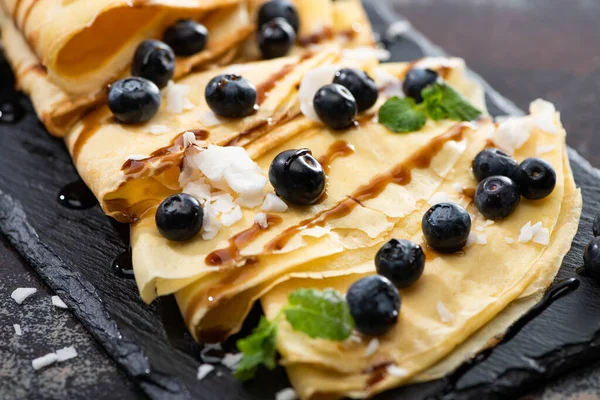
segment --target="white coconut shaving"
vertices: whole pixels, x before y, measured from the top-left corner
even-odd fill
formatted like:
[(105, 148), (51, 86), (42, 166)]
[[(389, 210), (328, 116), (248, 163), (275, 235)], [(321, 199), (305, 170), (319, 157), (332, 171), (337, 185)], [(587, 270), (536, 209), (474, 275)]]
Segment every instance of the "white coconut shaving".
[(491, 225), (495, 224), (495, 221), (491, 220), (487, 220), (484, 222), (484, 226), (487, 227)]
[(20, 325), (19, 324), (15, 324), (14, 323), (13, 328), (15, 332), (15, 335), (20, 336), (22, 336), (22, 330)]
[(483, 226), (479, 226), (475, 227), (475, 230), (479, 232), (483, 232), (485, 229), (485, 227)]
[(211, 199), (211, 188), (209, 184), (197, 182), (191, 182), (186, 184), (182, 189), (183, 193), (189, 194), (191, 195), (200, 201), (205, 201)]
[(513, 239), (509, 237), (505, 237), (505, 239), (506, 243), (511, 244), (513, 244), (515, 242), (514, 239)]
[(149, 158), (149, 156), (145, 155), (135, 154), (127, 157), (128, 160), (137, 161), (143, 160)]
[(208, 128), (222, 124), (225, 120), (217, 116), (213, 111), (209, 110), (208, 111), (204, 111), (199, 115), (198, 116), (198, 120), (203, 126)]
[(221, 222), (219, 221), (217, 213), (208, 202), (204, 206), (203, 224), (202, 227), (201, 236), (203, 240), (210, 240), (216, 237), (221, 227)]
[(467, 239), (466, 246), (466, 247), (470, 247), (474, 244), (477, 243), (478, 237), (478, 235), (474, 232), (470, 232), (470, 233)]
[(324, 86), (330, 84), (333, 80), (336, 72), (343, 67), (340, 65), (325, 65), (311, 70), (305, 73), (300, 85), (298, 94), (301, 110), (304, 115), (311, 120), (317, 122), (321, 122), (313, 106), (313, 99), (318, 90)]
[(532, 118), (528, 117), (510, 117), (503, 122), (494, 130), (493, 139), (494, 143), (510, 154), (514, 154), (515, 150), (520, 148), (529, 140), (533, 126)]
[(542, 99), (537, 99), (530, 104), (530, 113), (535, 126), (547, 133), (553, 134), (557, 134), (559, 130), (555, 123), (556, 114), (556, 110), (555, 105), (551, 103)]
[(437, 311), (443, 323), (452, 322), (450, 321), (454, 320), (454, 316), (446, 307), (443, 302), (439, 301), (437, 304)]
[(260, 209), (267, 212), (285, 212), (288, 208), (287, 204), (277, 196), (275, 194), (269, 193), (266, 197)]
[(236, 206), (231, 195), (228, 193), (223, 193), (215, 196), (211, 199), (212, 205), (215, 211), (223, 213), (233, 210)]
[(220, 217), (220, 221), (222, 225), (228, 227), (233, 225), (237, 222), (241, 220), (243, 218), (243, 214), (241, 209), (238, 205), (230, 211), (222, 213)]
[(183, 105), (183, 109), (184, 111), (188, 111), (193, 109), (197, 106), (187, 98), (184, 98)]
[(268, 227), (268, 223), (267, 216), (265, 213), (258, 213), (255, 217), (255, 223), (259, 225), (261, 228), (265, 229)]
[(184, 148), (187, 148), (191, 146), (192, 145), (197, 144), (197, 142), (196, 137), (194, 133), (190, 131), (186, 131), (183, 135), (183, 144)]
[(538, 146), (536, 150), (537, 154), (545, 154), (553, 152), (556, 148), (556, 146), (552, 145), (548, 145), (546, 146)]
[(477, 236), (477, 244), (483, 245), (487, 244), (487, 238), (485, 234), (480, 234), (478, 235)]
[(225, 354), (225, 355), (221, 361), (221, 365), (222, 364), (233, 371), (237, 366), (241, 360), (243, 356), (243, 353), (238, 353), (236, 354), (230, 353)]
[(459, 183), (454, 183), (452, 187), (453, 189), (456, 193), (460, 193), (462, 194), (464, 189), (462, 185)]
[(167, 102), (167, 111), (174, 114), (180, 114), (184, 109), (185, 101), (186, 97), (191, 91), (191, 86), (182, 84), (177, 84), (172, 81), (171, 80), (166, 88), (165, 87)]
[(148, 133), (149, 133), (153, 135), (161, 135), (167, 133), (169, 130), (167, 126), (163, 125), (153, 125), (148, 128)]
[(203, 361), (211, 363), (216, 363), (220, 362), (221, 358), (222, 357), (217, 357), (209, 355), (210, 352), (214, 351), (221, 352), (223, 349), (221, 344), (219, 343), (210, 344), (212, 343), (207, 343), (205, 344), (204, 344), (202, 349), (200, 353), (200, 356)]
[(77, 357), (77, 352), (73, 345), (62, 349), (57, 350), (56, 353), (57, 357), (57, 361), (60, 362), (68, 360)]
[(342, 56), (344, 60), (363, 62), (374, 60), (384, 61), (388, 60), (391, 56), (390, 52), (386, 49), (366, 46), (360, 46), (350, 49), (346, 49), (342, 51)]
[(403, 377), (408, 375), (408, 371), (393, 364), (390, 364), (386, 369), (387, 374), (388, 374), (395, 377)]
[(239, 196), (234, 202), (242, 207), (251, 209), (261, 205), (262, 204), (265, 197), (263, 193), (258, 193), (257, 195), (249, 196)]
[(521, 229), (520, 234), (518, 240), (521, 243), (526, 243), (532, 241), (539, 244), (546, 245), (549, 243), (549, 232), (548, 228), (543, 228), (541, 221), (533, 225), (532, 226), (531, 221), (528, 221)]
[(52, 296), (51, 299), (52, 305), (59, 308), (67, 309), (68, 307), (59, 296)]
[(18, 304), (22, 304), (25, 299), (26, 299), (37, 292), (37, 289), (33, 288), (16, 288), (11, 294), (11, 298), (13, 298), (17, 303)]
[(32, 365), (35, 370), (39, 370), (40, 369), (48, 366), (54, 363), (58, 360), (58, 357), (56, 353), (50, 353), (38, 358), (37, 358), (32, 361)]
[(200, 380), (204, 379), (209, 374), (216, 368), (212, 365), (208, 364), (203, 364), (199, 366), (197, 374), (197, 379)]
[(373, 338), (368, 344), (364, 354), (365, 357), (369, 357), (373, 355), (378, 350), (380, 346), (380, 342), (377, 338)]
[(275, 394), (275, 400), (296, 400), (299, 398), (296, 392), (293, 388), (286, 388), (279, 391)]
[(429, 204), (433, 206), (434, 205), (442, 203), (446, 203), (450, 201), (449, 197), (446, 193), (442, 192), (435, 192), (428, 201)]
[(382, 68), (374, 68), (373, 71), (373, 76), (381, 93), (384, 98), (388, 98), (395, 97), (404, 98), (405, 96), (402, 86), (402, 80)]

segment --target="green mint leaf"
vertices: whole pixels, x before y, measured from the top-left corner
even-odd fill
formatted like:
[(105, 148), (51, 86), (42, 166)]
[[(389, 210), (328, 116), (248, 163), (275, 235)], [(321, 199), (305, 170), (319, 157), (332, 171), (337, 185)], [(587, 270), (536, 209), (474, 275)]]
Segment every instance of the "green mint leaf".
[(327, 289), (323, 291), (319, 291), (314, 289), (299, 289), (290, 294), (288, 299), (289, 305), (283, 310), (288, 321), (296, 331), (300, 331), (313, 338), (319, 338), (337, 341), (342, 341), (348, 338), (351, 334), (354, 327), (354, 322), (347, 303), (343, 296), (338, 292), (332, 289)]
[(425, 124), (427, 116), (412, 98), (405, 98), (401, 99), (397, 97), (392, 97), (383, 104), (379, 110), (379, 122), (394, 132), (399, 132), (404, 133), (417, 131), (421, 129)]
[(434, 120), (448, 119), (460, 121), (472, 121), (481, 115), (481, 111), (476, 108), (472, 105), (459, 93), (450, 86), (444, 83), (436, 83), (425, 88), (422, 92), (424, 103), (423, 103), (429, 117)]
[(271, 370), (275, 368), (276, 364), (276, 345), (278, 317), (273, 322), (269, 322), (263, 315), (258, 326), (254, 329), (251, 335), (245, 338), (238, 340), (236, 344), (238, 349), (244, 354), (234, 373), (236, 378), (243, 381), (253, 378), (258, 367), (262, 365)]

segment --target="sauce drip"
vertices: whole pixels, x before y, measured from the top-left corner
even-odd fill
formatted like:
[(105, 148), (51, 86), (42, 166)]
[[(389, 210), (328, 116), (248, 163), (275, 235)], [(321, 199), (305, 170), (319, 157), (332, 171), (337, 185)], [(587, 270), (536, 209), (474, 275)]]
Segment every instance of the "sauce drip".
[(423, 169), (429, 167), (433, 159), (442, 149), (446, 142), (461, 140), (468, 125), (462, 123), (456, 125), (445, 133), (433, 139), (426, 145), (402, 162), (393, 167), (389, 172), (377, 176), (368, 183), (360, 187), (349, 197), (343, 200), (331, 209), (322, 211), (312, 218), (303, 221), (296, 225), (289, 228), (265, 246), (266, 251), (270, 252), (281, 250), (293, 236), (304, 230), (317, 226), (324, 226), (329, 220), (341, 218), (349, 214), (355, 207), (368, 200), (375, 198), (384, 191), (387, 186), (392, 183), (400, 185), (408, 185), (412, 180), (411, 171), (415, 168)]
[(207, 265), (217, 266), (224, 265), (236, 264), (240, 262), (250, 262), (250, 259), (241, 259), (240, 255), (240, 251), (259, 236), (267, 230), (272, 227), (280, 224), (283, 220), (280, 216), (268, 214), (267, 217), (267, 227), (262, 227), (256, 222), (249, 228), (240, 232), (229, 239), (229, 246), (225, 248), (214, 251), (207, 255), (205, 261)]
[(95, 196), (83, 181), (78, 181), (65, 185), (60, 191), (58, 195), (58, 202), (63, 206), (70, 209), (79, 210), (88, 209), (98, 204), (98, 202)]
[(319, 32), (297, 38), (297, 43), (301, 46), (306, 47), (310, 45), (317, 44), (325, 40), (333, 38), (334, 33), (331, 27), (325, 27)]
[(72, 156), (74, 163), (76, 163), (83, 148), (89, 139), (98, 131), (102, 124), (107, 122), (112, 118), (111, 113), (107, 106), (98, 109), (85, 116), (82, 122), (83, 126), (81, 131), (76, 139), (72, 149)]
[(472, 199), (474, 199), (476, 190), (475, 188), (463, 188), (462, 193), (465, 197)]
[(318, 160), (325, 172), (325, 174), (328, 174), (331, 168), (331, 165), (334, 160), (341, 157), (347, 157), (351, 155), (355, 152), (354, 146), (343, 140), (340, 140), (333, 143), (328, 149), (326, 153), (321, 156)]
[(134, 279), (134, 273), (132, 263), (132, 259), (130, 250), (126, 250), (121, 253), (114, 259), (112, 263), (111, 268), (114, 274), (122, 278), (129, 279)]
[(277, 72), (264, 82), (262, 84), (258, 85), (256, 89), (257, 97), (256, 103), (260, 106), (266, 98), (268, 93), (275, 87), (277, 83), (294, 70), (296, 64), (286, 64)]

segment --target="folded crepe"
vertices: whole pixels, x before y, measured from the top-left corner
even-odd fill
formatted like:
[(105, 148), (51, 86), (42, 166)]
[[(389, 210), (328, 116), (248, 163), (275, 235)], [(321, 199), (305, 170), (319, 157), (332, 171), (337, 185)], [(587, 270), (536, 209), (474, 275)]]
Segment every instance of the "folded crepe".
[(0, 0), (0, 22), (5, 53), (15, 73), (19, 87), (30, 96), (39, 117), (52, 134), (64, 136), (87, 109), (105, 101), (107, 85), (117, 79), (128, 75), (130, 65), (135, 49), (140, 42), (148, 38), (161, 37), (165, 28), (180, 18), (192, 18), (204, 24), (210, 33), (206, 50), (188, 57), (178, 57), (175, 78), (183, 76), (193, 68), (213, 63), (229, 62), (239, 46), (255, 28), (249, 18), (246, 2), (241, 0), (164, 0), (142, 1), (112, 0), (77, 1), (47, 0)]

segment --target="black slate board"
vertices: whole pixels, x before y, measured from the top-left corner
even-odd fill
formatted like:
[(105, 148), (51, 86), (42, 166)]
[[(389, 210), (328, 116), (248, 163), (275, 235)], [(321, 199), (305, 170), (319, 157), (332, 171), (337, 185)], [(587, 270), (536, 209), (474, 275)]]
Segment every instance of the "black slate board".
[[(184, 325), (173, 299), (168, 297), (147, 306), (139, 298), (133, 281), (117, 277), (111, 270), (112, 260), (127, 248), (127, 228), (115, 223), (104, 215), (98, 207), (80, 211), (64, 208), (56, 199), (61, 188), (79, 178), (61, 141), (50, 137), (36, 118), (28, 101), (13, 90), (14, 82), (3, 58), (0, 62), (0, 110), (4, 113), (0, 120), (10, 120), (12, 106), (17, 122), (0, 125), (0, 229), (43, 280), (62, 297), (77, 317), (113, 358), (150, 398), (247, 399), (272, 399), (276, 391), (289, 386), (283, 370), (263, 374), (246, 386), (238, 383), (224, 367), (218, 366), (218, 372), (201, 381), (195, 379), (201, 347), (193, 342)], [(586, 278), (581, 278), (581, 285), (576, 291), (549, 306), (508, 340), (462, 368), (450, 378), (399, 389), (379, 396), (384, 399), (439, 397), (444, 398), (510, 398), (543, 381), (600, 356), (600, 308), (595, 304), (599, 285)], [(579, 231), (572, 250), (567, 256), (557, 279), (575, 277), (575, 268), (580, 266), (583, 247), (591, 237), (591, 221), (600, 198), (600, 189), (594, 186), (600, 174), (573, 151), (569, 151), (576, 182), (583, 189), (584, 209)], [(373, 0), (364, 4), (376, 29), (391, 49), (393, 61), (411, 60), (426, 55), (444, 54), (416, 31), (410, 30), (398, 38), (385, 37), (389, 25), (399, 20), (384, 2)], [(517, 108), (486, 85), (489, 108), (494, 115), (522, 113)], [(256, 322), (260, 310), (255, 310), (248, 321), (246, 330)], [(225, 346), (231, 348), (232, 340)]]

